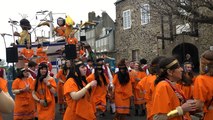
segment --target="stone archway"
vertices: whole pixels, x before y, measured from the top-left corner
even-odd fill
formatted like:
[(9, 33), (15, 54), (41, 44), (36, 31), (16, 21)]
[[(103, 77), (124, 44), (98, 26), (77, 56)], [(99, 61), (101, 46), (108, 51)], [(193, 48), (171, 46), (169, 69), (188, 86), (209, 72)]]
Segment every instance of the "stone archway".
[(190, 54), (191, 56), (194, 67), (194, 71), (197, 72), (199, 72), (199, 63), (198, 48), (196, 46), (190, 43), (182, 43), (178, 45), (172, 50), (172, 54), (177, 57), (181, 64), (182, 65), (183, 65), (185, 58), (186, 54)]

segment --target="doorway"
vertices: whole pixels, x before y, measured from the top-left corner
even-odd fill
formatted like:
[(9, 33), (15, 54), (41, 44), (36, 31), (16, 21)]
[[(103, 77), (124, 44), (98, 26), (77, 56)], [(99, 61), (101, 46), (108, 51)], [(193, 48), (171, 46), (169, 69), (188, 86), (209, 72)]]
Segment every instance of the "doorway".
[(186, 58), (186, 54), (189, 54), (191, 56), (191, 60), (193, 64), (194, 68), (193, 71), (197, 73), (199, 72), (199, 63), (198, 48), (196, 46), (190, 43), (182, 43), (178, 45), (173, 49), (172, 53), (179, 61), (181, 65), (183, 65)]

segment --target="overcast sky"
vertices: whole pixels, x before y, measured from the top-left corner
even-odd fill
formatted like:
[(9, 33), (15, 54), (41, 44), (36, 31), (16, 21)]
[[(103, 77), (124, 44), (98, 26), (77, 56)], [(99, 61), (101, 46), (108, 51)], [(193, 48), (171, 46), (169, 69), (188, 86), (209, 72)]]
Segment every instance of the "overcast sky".
[[(1, 2), (0, 13), (1, 17), (0, 28), (0, 33), (5, 33), (12, 34), (12, 28), (8, 22), (10, 18), (14, 20), (20, 21), (22, 18), (21, 14), (22, 15), (24, 14), (28, 16), (27, 19), (31, 22), (32, 26), (35, 23), (33, 23), (36, 17), (35, 18), (35, 14), (37, 11), (44, 10), (48, 10), (53, 12), (54, 13), (65, 13), (68, 15), (70, 15), (73, 20), (77, 23), (81, 20), (85, 21), (84, 22), (88, 20), (88, 12), (92, 12), (92, 11), (96, 12), (96, 15), (100, 15), (101, 16), (102, 11), (106, 11), (113, 20), (115, 20), (115, 7), (114, 2), (115, 4), (116, 0), (2, 0)], [(6, 54), (3, 39), (0, 35), (0, 46), (1, 50), (0, 59), (6, 59)], [(5, 35), (6, 42), (8, 47), (11, 42), (13, 41), (12, 37), (6, 36)], [(21, 28), (18, 28), (18, 32), (21, 32)]]

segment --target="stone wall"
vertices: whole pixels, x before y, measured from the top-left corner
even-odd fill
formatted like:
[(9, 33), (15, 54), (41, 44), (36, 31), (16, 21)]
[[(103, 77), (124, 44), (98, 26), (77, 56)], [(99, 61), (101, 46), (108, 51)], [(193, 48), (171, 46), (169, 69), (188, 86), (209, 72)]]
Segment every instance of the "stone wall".
[[(157, 40), (157, 36), (161, 36), (161, 26), (160, 15), (152, 11), (151, 12), (151, 22), (145, 25), (141, 25), (141, 21), (140, 4), (147, 3), (149, 2), (142, 2), (139, 4), (137, 0), (137, 2), (132, 0), (121, 0), (120, 2), (116, 3), (116, 22), (115, 41), (116, 57), (116, 61), (118, 61), (123, 58), (128, 58), (126, 59), (132, 60), (132, 50), (139, 50), (139, 59), (144, 58), (146, 58), (149, 62), (155, 57), (159, 55), (170, 56), (172, 55), (172, 50), (177, 46), (183, 43), (190, 43), (195, 46), (197, 47), (199, 56), (206, 50), (211, 46), (213, 46), (213, 26), (211, 25), (203, 24), (199, 24), (199, 37), (194, 37), (186, 35), (177, 35), (174, 37), (174, 41), (165, 41), (165, 49), (162, 49), (162, 40)], [(123, 27), (123, 11), (127, 10), (130, 9), (131, 11), (131, 16), (132, 24), (130, 29), (124, 30)], [(169, 30), (168, 17), (164, 17), (164, 21), (165, 37), (169, 37)], [(173, 29), (174, 35), (176, 29), (175, 25), (179, 24), (178, 18), (173, 16)]]

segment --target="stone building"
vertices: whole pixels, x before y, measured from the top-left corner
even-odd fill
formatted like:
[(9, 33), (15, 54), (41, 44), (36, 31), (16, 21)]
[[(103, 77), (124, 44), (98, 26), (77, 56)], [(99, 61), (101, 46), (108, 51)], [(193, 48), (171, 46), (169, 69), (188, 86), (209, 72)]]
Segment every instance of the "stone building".
[(144, 0), (118, 0), (115, 2), (116, 10), (116, 22), (115, 41), (116, 59), (117, 61), (123, 58), (126, 58), (130, 60), (138, 60), (142, 58), (146, 58), (149, 61), (155, 57), (160, 55), (169, 56), (173, 55), (177, 56), (181, 63), (183, 63), (186, 54), (190, 54), (196, 70), (198, 70), (199, 66), (199, 58), (202, 53), (206, 50), (213, 46), (213, 33), (212, 35), (213, 26), (208, 24), (198, 24), (197, 29), (198, 35), (190, 35), (185, 33), (191, 30), (186, 23), (182, 23), (176, 16), (162, 16), (151, 8), (148, 1)]
[(105, 54), (111, 57), (114, 57), (114, 48), (115, 42), (114, 44), (115, 36), (115, 26), (114, 22), (111, 18), (106, 12), (102, 12), (102, 16), (96, 16), (96, 13), (94, 12), (89, 12), (88, 15), (88, 21), (92, 23), (95, 23), (95, 25), (91, 25), (86, 28), (83, 34), (85, 34), (87, 43), (91, 46), (92, 50), (95, 52), (96, 56), (100, 57), (101, 56), (104, 54)]

